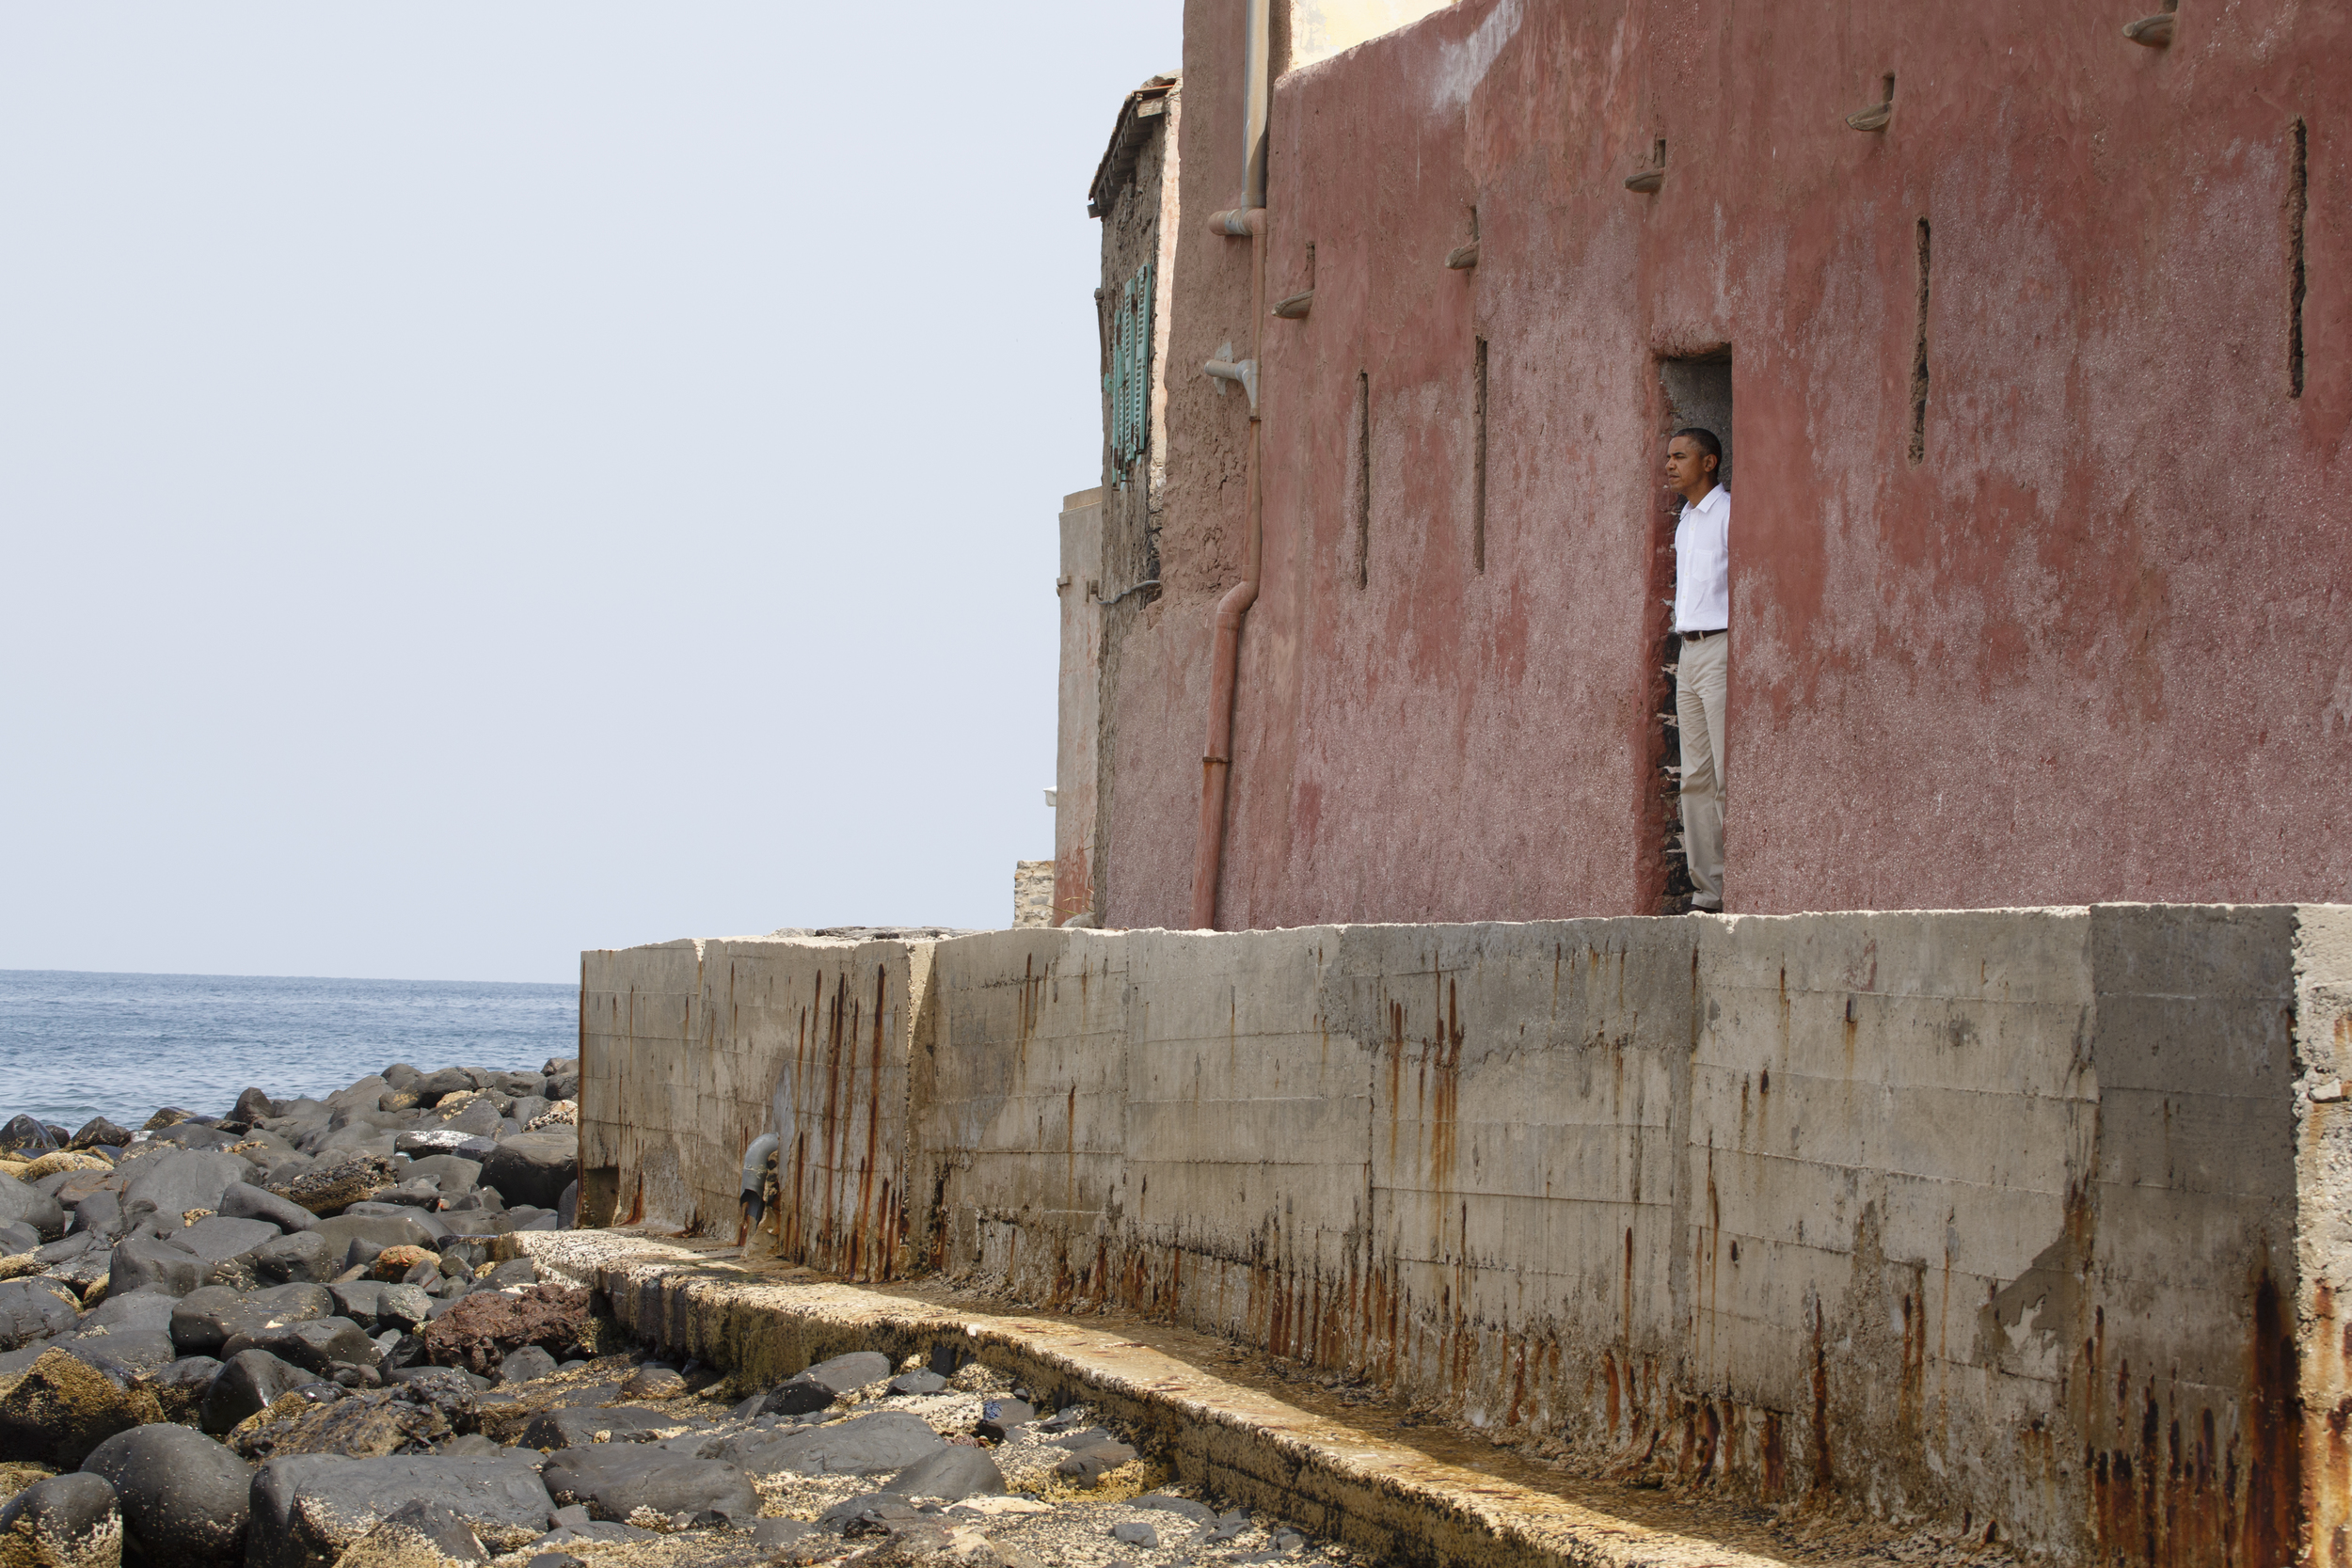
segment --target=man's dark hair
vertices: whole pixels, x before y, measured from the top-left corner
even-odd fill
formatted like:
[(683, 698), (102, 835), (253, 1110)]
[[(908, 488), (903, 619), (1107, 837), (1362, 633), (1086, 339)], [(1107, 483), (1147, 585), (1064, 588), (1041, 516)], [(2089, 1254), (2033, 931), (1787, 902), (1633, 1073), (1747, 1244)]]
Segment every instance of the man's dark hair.
[(1716, 458), (1720, 468), (1723, 452), (1722, 444), (1714, 433), (1702, 427), (1684, 427), (1675, 431), (1670, 438), (1690, 437), (1703, 452)]

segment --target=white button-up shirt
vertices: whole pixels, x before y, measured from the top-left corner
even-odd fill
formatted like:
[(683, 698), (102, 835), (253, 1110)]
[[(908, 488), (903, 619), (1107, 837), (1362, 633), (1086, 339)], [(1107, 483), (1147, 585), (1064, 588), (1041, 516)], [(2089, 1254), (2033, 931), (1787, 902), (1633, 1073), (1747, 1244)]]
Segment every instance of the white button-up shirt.
[(1677, 574), (1675, 596), (1675, 628), (1677, 632), (1725, 630), (1728, 625), (1728, 531), (1731, 510), (1729, 491), (1718, 483), (1695, 503), (1685, 501), (1676, 531)]

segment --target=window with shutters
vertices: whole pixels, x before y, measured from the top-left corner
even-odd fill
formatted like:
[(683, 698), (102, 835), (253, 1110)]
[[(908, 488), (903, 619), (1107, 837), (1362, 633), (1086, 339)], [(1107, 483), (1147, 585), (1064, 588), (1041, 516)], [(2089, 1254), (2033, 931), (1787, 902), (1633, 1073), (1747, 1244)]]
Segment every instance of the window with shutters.
[(1110, 411), (1110, 443), (1117, 486), (1123, 487), (1133, 464), (1148, 451), (1150, 427), (1150, 367), (1152, 338), (1152, 264), (1146, 261), (1122, 287), (1115, 308), (1111, 335), (1111, 367), (1105, 377)]

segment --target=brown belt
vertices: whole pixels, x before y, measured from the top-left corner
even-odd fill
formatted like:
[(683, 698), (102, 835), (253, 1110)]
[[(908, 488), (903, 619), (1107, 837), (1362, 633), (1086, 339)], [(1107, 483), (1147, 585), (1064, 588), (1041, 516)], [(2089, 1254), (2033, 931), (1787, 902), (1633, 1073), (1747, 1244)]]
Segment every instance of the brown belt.
[(1678, 634), (1685, 642), (1697, 642), (1710, 636), (1723, 635), (1727, 628), (1717, 628), (1712, 630), (1701, 631), (1685, 631)]

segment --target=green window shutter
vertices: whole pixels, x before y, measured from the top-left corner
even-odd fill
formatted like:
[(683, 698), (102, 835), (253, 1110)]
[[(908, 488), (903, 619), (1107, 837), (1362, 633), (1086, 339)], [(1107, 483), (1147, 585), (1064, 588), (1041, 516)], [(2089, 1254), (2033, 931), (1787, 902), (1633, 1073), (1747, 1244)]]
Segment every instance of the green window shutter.
[(1112, 366), (1109, 380), (1112, 456), (1117, 472), (1115, 483), (1123, 486), (1128, 467), (1148, 450), (1150, 422), (1149, 394), (1152, 331), (1152, 265), (1147, 261), (1122, 287), (1112, 333)]

